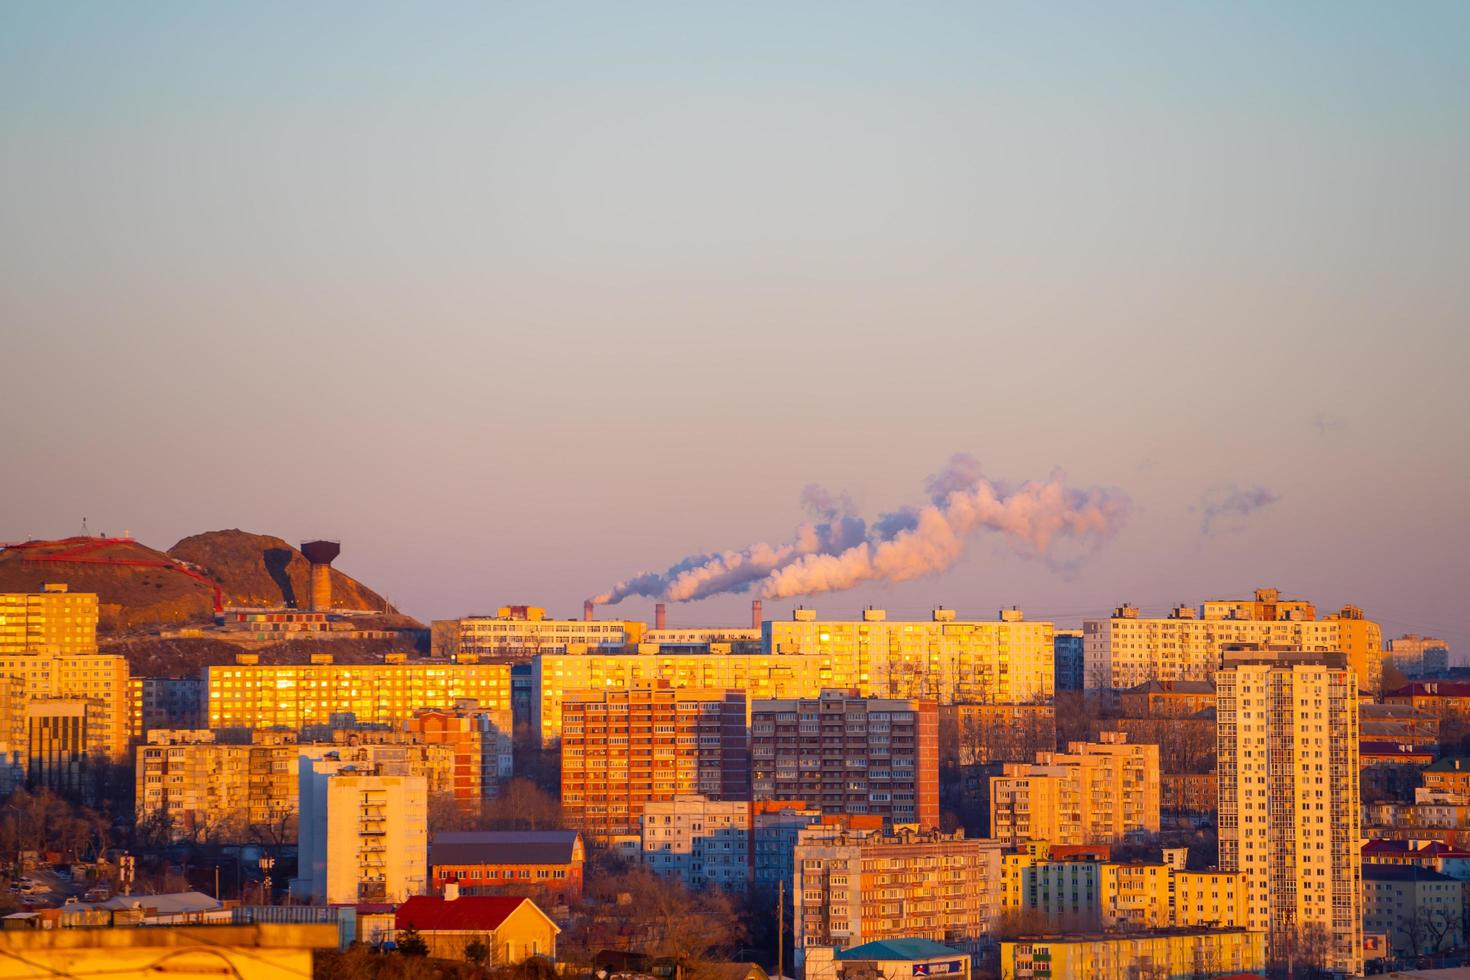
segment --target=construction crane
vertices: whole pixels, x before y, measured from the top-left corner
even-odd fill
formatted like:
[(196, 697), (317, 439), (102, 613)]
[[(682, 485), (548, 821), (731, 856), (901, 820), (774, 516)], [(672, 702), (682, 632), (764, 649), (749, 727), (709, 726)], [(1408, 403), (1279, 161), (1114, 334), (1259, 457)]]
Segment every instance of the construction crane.
[[(210, 587), (213, 594), (213, 612), (220, 615), (224, 610), (222, 589), (213, 579), (185, 563), (171, 558), (157, 559), (117, 558), (91, 554), (109, 546), (138, 543), (130, 538), (74, 537), (55, 541), (33, 541), (3, 544), (0, 549), (21, 552), (21, 561), (112, 565), (163, 569), (183, 574)], [(41, 548), (51, 548), (60, 545), (60, 550), (43, 553), (31, 553)]]

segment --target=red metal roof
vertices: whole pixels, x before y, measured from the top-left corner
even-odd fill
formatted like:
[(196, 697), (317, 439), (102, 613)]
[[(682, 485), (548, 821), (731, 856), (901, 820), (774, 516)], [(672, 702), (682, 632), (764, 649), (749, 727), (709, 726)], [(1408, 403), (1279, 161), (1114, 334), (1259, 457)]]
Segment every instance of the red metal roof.
[(450, 901), (437, 896), (413, 896), (398, 908), (395, 918), (396, 929), (412, 927), (422, 931), (494, 931), (521, 905), (528, 900), (525, 896), (463, 896)]

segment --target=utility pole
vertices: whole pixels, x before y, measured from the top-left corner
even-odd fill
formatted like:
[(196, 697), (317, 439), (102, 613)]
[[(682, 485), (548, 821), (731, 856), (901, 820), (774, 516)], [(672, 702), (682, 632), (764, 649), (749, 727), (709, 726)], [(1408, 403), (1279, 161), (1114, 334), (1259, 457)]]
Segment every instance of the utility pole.
[(214, 896), (217, 902), (220, 898), (220, 866), (217, 864), (215, 868), (215, 896)]
[(777, 943), (777, 980), (783, 980), (784, 976), (784, 879), (779, 879), (778, 884), (778, 920)]

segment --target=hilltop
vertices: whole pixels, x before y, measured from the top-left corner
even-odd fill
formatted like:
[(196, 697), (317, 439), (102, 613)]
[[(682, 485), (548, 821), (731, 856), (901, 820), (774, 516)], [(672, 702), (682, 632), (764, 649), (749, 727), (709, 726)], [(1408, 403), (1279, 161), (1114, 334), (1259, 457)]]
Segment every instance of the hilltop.
[[(230, 529), (188, 536), (164, 553), (132, 539), (76, 537), (50, 541), (34, 541), (0, 550), (0, 591), (39, 591), (44, 583), (64, 582), (72, 591), (97, 593), (100, 607), (100, 632), (105, 636), (153, 631), (161, 628), (208, 624), (213, 620), (215, 584), (220, 588), (224, 606), (292, 606), (309, 595), (309, 564), (297, 549), (278, 537)], [(396, 612), (381, 595), (334, 568), (332, 572), (333, 609), (382, 613), (373, 620), (386, 626), (417, 627), (417, 622)]]
[[(227, 605), (263, 607), (306, 606), (310, 599), (309, 563), (299, 550), (278, 537), (230, 529), (203, 533), (184, 538), (168, 550), (169, 557), (195, 565), (225, 590)], [(383, 597), (334, 567), (332, 573), (333, 609), (395, 613)]]

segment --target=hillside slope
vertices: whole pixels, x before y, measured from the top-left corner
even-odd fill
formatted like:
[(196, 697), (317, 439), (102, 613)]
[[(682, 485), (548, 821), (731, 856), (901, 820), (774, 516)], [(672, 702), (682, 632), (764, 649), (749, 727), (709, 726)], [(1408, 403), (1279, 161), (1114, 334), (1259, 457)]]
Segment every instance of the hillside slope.
[[(169, 556), (195, 564), (224, 588), (227, 605), (252, 606), (298, 606), (304, 609), (310, 600), (309, 564), (300, 552), (281, 538), (230, 529), (192, 535), (181, 540), (168, 551)], [(332, 572), (333, 608), (342, 610), (394, 612), (380, 595), (334, 568)]]
[[(188, 625), (208, 625), (214, 618), (214, 587), (171, 566), (182, 561), (220, 586), (225, 606), (305, 606), (309, 599), (309, 564), (298, 550), (280, 538), (232, 529), (189, 536), (164, 553), (132, 540), (83, 537), (33, 542), (0, 550), (0, 592), (37, 592), (47, 583), (65, 583), (72, 592), (93, 592), (99, 596), (100, 632), (106, 637)], [(421, 624), (396, 612), (379, 594), (333, 568), (333, 609), (380, 613), (361, 625), (371, 628), (417, 628)]]

